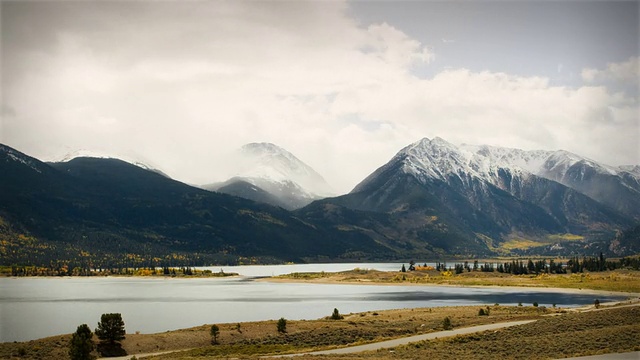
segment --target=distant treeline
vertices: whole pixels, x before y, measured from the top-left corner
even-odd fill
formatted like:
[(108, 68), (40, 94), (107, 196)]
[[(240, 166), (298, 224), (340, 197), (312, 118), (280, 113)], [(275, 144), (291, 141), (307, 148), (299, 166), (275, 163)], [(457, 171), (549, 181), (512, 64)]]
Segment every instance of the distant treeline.
[(574, 257), (570, 259), (565, 263), (561, 262), (557, 262), (552, 259), (548, 260), (544, 259), (540, 260), (514, 260), (502, 263), (485, 262), (480, 265), (478, 261), (474, 261), (471, 265), (467, 260), (463, 263), (456, 263), (454, 267), (447, 267), (446, 263), (437, 262), (435, 269), (441, 271), (455, 271), (456, 274), (460, 274), (466, 271), (497, 272), (517, 275), (526, 274), (539, 274), (544, 273), (553, 274), (580, 273), (586, 271), (595, 272), (619, 269), (627, 269), (640, 270), (640, 257), (626, 257), (615, 260), (607, 260), (601, 252), (599, 257)]
[(178, 277), (185, 276), (208, 277), (220, 277), (238, 275), (235, 273), (215, 272), (208, 270), (200, 270), (189, 267), (168, 267), (154, 268), (150, 267), (146, 268), (129, 268), (127, 267), (102, 269), (104, 268), (94, 269), (75, 267), (70, 270), (67, 266), (55, 267), (15, 266), (0, 267), (0, 275), (20, 277), (23, 276), (110, 276), (114, 275), (119, 276), (161, 276)]

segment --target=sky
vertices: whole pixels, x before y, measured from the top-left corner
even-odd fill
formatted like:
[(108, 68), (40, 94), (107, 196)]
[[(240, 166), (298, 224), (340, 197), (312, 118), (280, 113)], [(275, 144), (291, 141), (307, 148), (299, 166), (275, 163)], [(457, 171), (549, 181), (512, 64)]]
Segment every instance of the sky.
[(454, 144), (483, 144), (524, 149), (567, 150), (612, 166), (640, 164), (639, 47), (639, 1), (492, 1), (215, 1), (0, 1), (0, 79), (1, 101), (0, 142), (41, 160), (54, 160), (79, 149), (138, 158), (182, 182), (202, 184), (225, 180), (232, 152), (249, 142), (270, 142), (285, 148), (320, 173), (338, 194), (347, 192), (406, 145), (424, 138), (440, 137)]

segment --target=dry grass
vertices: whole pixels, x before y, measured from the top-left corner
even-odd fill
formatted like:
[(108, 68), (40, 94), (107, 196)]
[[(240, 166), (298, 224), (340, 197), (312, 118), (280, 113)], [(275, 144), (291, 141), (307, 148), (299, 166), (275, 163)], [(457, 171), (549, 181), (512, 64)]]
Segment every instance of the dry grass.
[[(255, 354), (294, 352), (315, 350), (377, 341), (410, 335), (442, 330), (442, 320), (447, 316), (451, 318), (454, 327), (459, 327), (514, 320), (536, 318), (544, 314), (564, 311), (560, 309), (548, 309), (529, 307), (521, 307), (491, 306), (491, 316), (478, 316), (480, 307), (462, 307), (406, 309), (346, 314), (343, 320), (330, 320), (328, 314), (327, 318), (308, 321), (287, 321), (287, 334), (278, 334), (275, 321), (266, 321), (241, 323), (238, 331), (238, 324), (218, 324), (220, 329), (219, 345), (210, 345), (209, 325), (155, 334), (127, 334), (122, 344), (128, 354), (150, 353), (171, 350), (198, 348), (181, 356), (189, 356), (244, 356)], [(19, 343), (0, 343), (0, 359), (67, 359), (68, 346), (71, 335), (63, 335)], [(164, 356), (167, 359), (174, 358), (176, 354)]]
[(334, 273), (298, 273), (280, 276), (274, 279), (284, 281), (301, 281), (324, 282), (414, 284), (454, 285), (463, 286), (508, 286), (531, 287), (549, 287), (596, 290), (635, 293), (640, 293), (640, 272), (636, 271), (622, 270), (590, 273), (570, 274), (513, 275), (496, 272), (485, 272), (475, 271), (456, 274), (449, 272), (430, 271), (394, 272), (356, 269), (349, 271)]
[[(569, 357), (636, 351), (640, 351), (640, 307), (611, 309), (604, 311), (565, 314), (567, 315), (542, 318), (534, 323), (500, 330), (415, 343), (393, 349), (342, 356), (317, 356), (312, 359), (454, 359), (458, 360), (475, 359), (555, 359)], [(303, 355), (300, 359), (311, 358)]]

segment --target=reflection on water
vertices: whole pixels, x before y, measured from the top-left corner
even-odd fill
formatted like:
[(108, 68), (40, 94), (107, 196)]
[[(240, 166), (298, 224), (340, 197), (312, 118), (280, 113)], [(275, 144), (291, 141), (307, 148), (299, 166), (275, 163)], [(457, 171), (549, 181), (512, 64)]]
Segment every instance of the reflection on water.
[[(272, 283), (253, 281), (254, 277), (295, 272), (348, 270), (356, 267), (395, 270), (402, 264), (317, 264), (311, 265), (224, 267), (224, 272), (237, 272), (247, 276), (236, 278), (187, 279), (137, 278), (0, 278), (0, 341), (21, 341), (74, 331), (78, 325), (85, 323), (95, 329), (101, 313), (121, 312), (128, 332), (151, 333), (212, 323), (238, 322), (284, 318), (291, 319), (314, 319), (330, 315), (335, 307), (344, 313), (402, 308), (487, 304), (531, 304), (535, 301), (541, 305), (575, 306), (594, 303), (596, 296), (586, 293), (577, 294), (546, 291), (523, 291), (516, 289), (472, 288), (428, 286), (399, 286)], [(600, 301), (619, 300), (621, 297), (597, 296)], [(217, 272), (221, 268), (211, 268)]]

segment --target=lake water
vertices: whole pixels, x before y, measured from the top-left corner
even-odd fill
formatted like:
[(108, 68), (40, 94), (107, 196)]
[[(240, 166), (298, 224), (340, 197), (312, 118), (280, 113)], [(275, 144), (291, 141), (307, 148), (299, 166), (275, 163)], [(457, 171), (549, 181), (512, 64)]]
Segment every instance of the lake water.
[(540, 305), (576, 306), (593, 303), (596, 298), (602, 301), (620, 300), (624, 297), (564, 293), (547, 290), (530, 291), (522, 289), (468, 288), (436, 286), (401, 286), (274, 283), (255, 281), (255, 277), (269, 276), (295, 272), (348, 270), (358, 267), (364, 269), (399, 270), (402, 264), (326, 264), (220, 267), (208, 268), (214, 271), (236, 272), (244, 276), (231, 278), (207, 278), (203, 279), (107, 277), (23, 278), (0, 278), (0, 342), (29, 340), (54, 335), (74, 332), (78, 325), (86, 323), (94, 330), (102, 313), (122, 313), (127, 332), (153, 333), (205, 324), (263, 320), (284, 318), (291, 319), (315, 319), (330, 315), (335, 307), (344, 313), (403, 308), (490, 304), (516, 305), (520, 302), (526, 305), (537, 301)]

